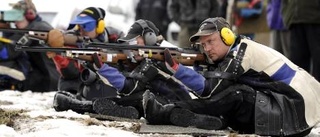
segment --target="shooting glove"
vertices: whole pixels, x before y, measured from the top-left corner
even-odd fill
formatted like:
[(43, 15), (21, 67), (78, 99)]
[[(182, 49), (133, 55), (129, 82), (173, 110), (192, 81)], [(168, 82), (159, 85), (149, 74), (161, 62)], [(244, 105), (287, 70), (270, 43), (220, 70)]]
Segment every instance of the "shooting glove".
[(98, 70), (102, 67), (103, 63), (100, 56), (96, 53), (95, 52), (92, 56), (93, 62), (94, 64), (93, 65), (96, 70)]
[(179, 67), (179, 63), (175, 60), (174, 59), (171, 55), (170, 50), (166, 48), (164, 51), (164, 58), (167, 69), (173, 74), (177, 71)]
[(53, 29), (49, 31), (48, 34), (47, 42), (50, 47), (59, 48), (63, 47), (64, 45), (64, 35), (60, 30), (56, 29)]
[(154, 67), (151, 61), (146, 59), (146, 61), (142, 63), (141, 64), (141, 68), (140, 73), (142, 74), (143, 78), (144, 79), (140, 79), (144, 82), (148, 82), (154, 79), (157, 75), (159, 71), (158, 70), (155, 66)]

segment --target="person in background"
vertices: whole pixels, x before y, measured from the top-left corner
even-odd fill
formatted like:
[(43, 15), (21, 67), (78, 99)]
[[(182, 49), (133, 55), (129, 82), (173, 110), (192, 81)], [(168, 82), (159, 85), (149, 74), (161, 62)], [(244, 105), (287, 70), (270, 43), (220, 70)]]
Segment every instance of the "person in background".
[(247, 36), (253, 40), (255, 37), (255, 33), (258, 31), (256, 27), (255, 29), (255, 25), (259, 26), (260, 25), (262, 26), (262, 24), (254, 24), (253, 22), (257, 23), (261, 23), (259, 21), (259, 19), (263, 12), (263, 1), (261, 0), (234, 0), (233, 2), (225, 0), (225, 2), (229, 2), (231, 3), (227, 5), (232, 7), (232, 15), (226, 15), (228, 16), (232, 16), (233, 19), (232, 24), (233, 25), (235, 29), (233, 30), (237, 30), (238, 34)]
[(197, 33), (190, 37), (190, 41), (198, 43), (212, 61), (218, 65), (216, 69), (207, 71), (202, 75), (178, 63), (172, 58), (169, 50), (164, 51), (165, 61), (168, 68), (173, 71), (173, 76), (189, 88), (195, 91), (195, 95), (200, 98), (196, 99), (176, 102), (169, 104), (162, 104), (155, 99), (153, 94), (149, 92), (144, 93), (143, 102), (146, 115), (146, 120), (151, 124), (167, 123), (185, 127), (190, 126), (206, 129), (215, 130), (222, 129), (229, 127), (239, 133), (251, 134), (255, 134), (263, 136), (304, 136), (310, 133), (311, 129), (320, 121), (320, 111), (318, 98), (320, 97), (320, 83), (307, 72), (296, 65), (274, 49), (233, 33), (228, 23), (224, 18), (218, 17), (216, 18), (208, 18), (202, 22)]
[(148, 20), (154, 23), (159, 29), (160, 33), (164, 38), (165, 39), (167, 39), (167, 33), (168, 27), (171, 21), (169, 18), (167, 11), (167, 6), (168, 0), (156, 0), (152, 1), (148, 0), (139, 0), (139, 1), (135, 10), (136, 13), (135, 20), (144, 19)]
[(220, 5), (218, 1), (216, 0), (169, 0), (167, 5), (169, 18), (175, 22), (180, 26), (180, 31), (178, 35), (178, 41), (179, 45), (178, 46), (182, 48), (190, 48), (191, 44), (188, 40), (189, 37), (196, 32), (197, 32), (198, 23), (199, 24), (205, 19), (209, 17), (217, 17), (219, 14), (220, 9)]
[(320, 5), (318, 0), (309, 0), (308, 2), (304, 2), (297, 0), (282, 0), (281, 3), (282, 7), (281, 11), (283, 20), (285, 27), (289, 29), (290, 33), (290, 54), (289, 58), (291, 61), (312, 74), (319, 82), (320, 78), (320, 59), (318, 55), (320, 51)]
[[(68, 109), (69, 102), (68, 98), (72, 98), (77, 101), (88, 100), (92, 100), (98, 97), (111, 96), (115, 96), (117, 91), (113, 88), (104, 84), (100, 79), (92, 80), (95, 82), (85, 82), (80, 77), (88, 77), (89, 73), (94, 75), (94, 69), (91, 62), (86, 61), (82, 61), (76, 60), (61, 56), (51, 52), (46, 54), (53, 59), (58, 70), (60, 74), (58, 89), (59, 92), (55, 94), (53, 107), (54, 107), (56, 111), (63, 111)], [(73, 43), (73, 45), (65, 45), (63, 35), (68, 34), (72, 34), (76, 36), (84, 36), (88, 38), (92, 42), (117, 43), (117, 39), (124, 35), (123, 32), (112, 27), (108, 26), (108, 27), (104, 25), (105, 12), (102, 8), (98, 7), (87, 7), (77, 15), (75, 19), (71, 21), (69, 26), (68, 31), (63, 34), (58, 30), (53, 30), (49, 32), (49, 36), (48, 43), (51, 47), (62, 47), (81, 48), (82, 42)], [(80, 111), (87, 108), (82, 108), (79, 106), (78, 110)], [(107, 92), (101, 92), (101, 90), (109, 91)]]
[(281, 14), (281, 0), (268, 0), (267, 13), (267, 17), (268, 25), (271, 31), (270, 34), (270, 46), (284, 55), (289, 58), (290, 56), (290, 47), (289, 49), (290, 43), (290, 33), (288, 29), (284, 27), (283, 20)]
[[(11, 45), (7, 43), (2, 42), (0, 45), (0, 66), (1, 70), (0, 77), (0, 86), (2, 90), (7, 89), (18, 90), (22, 91), (29, 90), (36, 92), (40, 92), (55, 91), (57, 90), (58, 77), (58, 73), (56, 69), (53, 61), (47, 57), (45, 53), (34, 53), (30, 52), (26, 53), (21, 51), (15, 51), (15, 45)], [(51, 25), (43, 20), (38, 14), (35, 6), (31, 0), (21, 0), (16, 3), (12, 4), (13, 10), (21, 11), (23, 19), (14, 22), (15, 27), (18, 29), (36, 30), (43, 31), (48, 31), (53, 29)], [(9, 39), (13, 41), (18, 41), (25, 34), (17, 33), (12, 33), (4, 32), (4, 37)], [(43, 46), (36, 40), (31, 40), (24, 46)]]

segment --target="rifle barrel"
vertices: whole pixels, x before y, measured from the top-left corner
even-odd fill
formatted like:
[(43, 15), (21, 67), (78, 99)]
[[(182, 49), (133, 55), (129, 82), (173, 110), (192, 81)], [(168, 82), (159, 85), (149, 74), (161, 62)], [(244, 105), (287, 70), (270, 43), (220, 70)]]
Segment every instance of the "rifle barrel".
[(49, 30), (40, 30), (26, 29), (20, 29), (6, 28), (0, 28), (1, 33), (2, 32), (17, 33), (25, 33), (40, 32), (49, 32)]
[(200, 53), (200, 52), (195, 50), (195, 49), (190, 48), (186, 48), (170, 47), (151, 46), (131, 45), (127, 44), (111, 43), (94, 42), (90, 42), (84, 47), (92, 47), (104, 49), (125, 50), (145, 49), (149, 49), (162, 50), (168, 49), (173, 51), (177, 51), (187, 53)]
[(67, 50), (78, 51), (101, 51), (101, 49), (92, 49), (84, 48), (86, 49), (80, 48), (59, 48), (43, 47), (35, 47), (23, 46), (19, 46), (21, 47), (16, 47), (15, 50), (20, 51), (35, 52), (55, 52), (59, 53), (69, 51)]

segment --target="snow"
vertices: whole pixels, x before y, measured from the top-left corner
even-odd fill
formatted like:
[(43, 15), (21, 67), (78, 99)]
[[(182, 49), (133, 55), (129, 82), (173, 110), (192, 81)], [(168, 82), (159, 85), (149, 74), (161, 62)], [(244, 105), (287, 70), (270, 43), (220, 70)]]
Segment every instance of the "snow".
[[(161, 137), (160, 134), (139, 134), (132, 131), (132, 129), (137, 123), (126, 122), (112, 121), (103, 121), (91, 118), (87, 115), (83, 114), (79, 114), (70, 110), (62, 112), (56, 112), (52, 107), (53, 99), (55, 92), (36, 93), (35, 92), (27, 91), (23, 92), (10, 90), (6, 90), (4, 91), (0, 91), (0, 109), (7, 110), (22, 110), (20, 116), (27, 116), (24, 118), (15, 119), (16, 124), (12, 127), (4, 125), (5, 124), (0, 125), (0, 137), (44, 137), (42, 136), (51, 137), (75, 137), (73, 136), (82, 137), (82, 136), (89, 137), (100, 137), (104, 136), (111, 137), (118, 137), (122, 136), (129, 137), (147, 137), (154, 136)], [(307, 137), (316, 137), (320, 136), (320, 124), (313, 129), (311, 134)], [(182, 136), (186, 137), (188, 135), (173, 135), (176, 136)], [(168, 135), (161, 135), (167, 137)]]
[(0, 125), (0, 137), (17, 137), (21, 136), (28, 137), (44, 137), (42, 136), (51, 137), (71, 137), (75, 136), (79, 137), (83, 136), (90, 137), (97, 137), (101, 136), (116, 137), (123, 136), (130, 137), (143, 136), (147, 136), (134, 133), (130, 131), (123, 130), (131, 127), (133, 123), (123, 122), (101, 121), (91, 118), (87, 115), (79, 114), (70, 110), (62, 112), (56, 112), (52, 107), (53, 97), (55, 92), (38, 93), (34, 93), (30, 91), (23, 92), (8, 90), (0, 92), (0, 108), (6, 110), (24, 110), (22, 116), (23, 114), (31, 118), (25, 121), (23, 119), (19, 124), (17, 129), (4, 125)]

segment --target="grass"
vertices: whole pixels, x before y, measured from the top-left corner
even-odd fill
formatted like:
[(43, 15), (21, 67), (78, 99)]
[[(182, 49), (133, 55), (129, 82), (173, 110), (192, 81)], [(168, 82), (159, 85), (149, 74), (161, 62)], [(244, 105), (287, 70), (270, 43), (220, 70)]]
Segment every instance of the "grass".
[(14, 125), (14, 120), (15, 120), (20, 117), (23, 117), (19, 114), (23, 113), (23, 110), (5, 110), (0, 108), (0, 125), (3, 124), (7, 125), (8, 126), (13, 127)]

